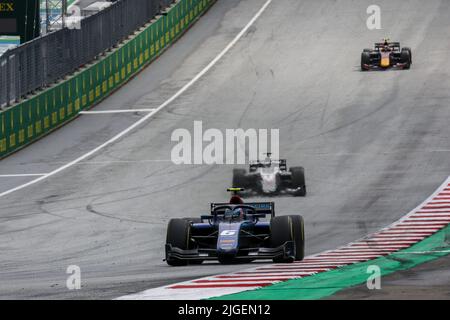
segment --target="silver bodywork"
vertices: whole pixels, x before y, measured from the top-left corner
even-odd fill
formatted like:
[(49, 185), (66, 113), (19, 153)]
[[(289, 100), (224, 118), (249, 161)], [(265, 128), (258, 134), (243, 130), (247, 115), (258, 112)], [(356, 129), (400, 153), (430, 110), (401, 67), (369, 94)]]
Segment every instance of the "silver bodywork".
[(251, 190), (258, 191), (264, 194), (285, 193), (296, 193), (301, 191), (302, 187), (290, 188), (287, 182), (291, 177), (291, 172), (287, 171), (286, 164), (286, 160), (274, 160), (267, 156), (264, 160), (250, 161), (250, 169), (247, 176), (253, 182)]
[[(250, 174), (259, 175), (260, 179), (259, 182), (261, 185), (261, 191), (264, 193), (273, 193), (277, 191), (280, 183), (280, 179), (279, 175), (283, 172), (280, 170), (279, 161), (274, 161), (267, 159), (264, 161), (259, 163), (264, 165), (263, 167), (259, 167), (254, 171)], [(250, 163), (251, 166), (258, 164), (258, 162), (253, 162), (255, 163)]]

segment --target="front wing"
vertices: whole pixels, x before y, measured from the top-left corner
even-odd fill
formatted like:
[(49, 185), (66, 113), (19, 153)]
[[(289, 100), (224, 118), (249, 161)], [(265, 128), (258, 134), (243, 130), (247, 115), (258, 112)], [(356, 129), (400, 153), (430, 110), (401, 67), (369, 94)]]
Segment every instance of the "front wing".
[(380, 65), (376, 64), (365, 64), (363, 65), (366, 70), (383, 70), (395, 68), (402, 69), (408, 64), (404, 63), (397, 62), (391, 66), (387, 67), (381, 67)]
[[(293, 241), (289, 241), (284, 244), (275, 248), (267, 248), (263, 247), (257, 248), (249, 248), (239, 249), (238, 253), (233, 258), (237, 260), (273, 259), (278, 258), (288, 259), (290, 258), (295, 259), (295, 247)], [(190, 261), (197, 260), (218, 260), (218, 254), (217, 250), (213, 249), (198, 248), (196, 249), (184, 250), (173, 246), (169, 244), (166, 244), (166, 258), (171, 258)]]

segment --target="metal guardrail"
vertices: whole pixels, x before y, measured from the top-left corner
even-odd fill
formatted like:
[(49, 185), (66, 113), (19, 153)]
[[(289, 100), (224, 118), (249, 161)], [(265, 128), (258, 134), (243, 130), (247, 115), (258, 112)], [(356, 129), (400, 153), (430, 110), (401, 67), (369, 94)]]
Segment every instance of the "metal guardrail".
[(97, 13), (82, 20), (80, 29), (69, 29), (65, 28), (42, 36), (11, 50), (6, 51), (0, 58), (0, 109), (10, 106), (11, 103), (18, 102), (21, 98), (53, 83), (93, 60), (104, 52), (122, 41), (140, 27), (146, 23), (171, 4), (175, 0), (118, 0), (111, 6)]

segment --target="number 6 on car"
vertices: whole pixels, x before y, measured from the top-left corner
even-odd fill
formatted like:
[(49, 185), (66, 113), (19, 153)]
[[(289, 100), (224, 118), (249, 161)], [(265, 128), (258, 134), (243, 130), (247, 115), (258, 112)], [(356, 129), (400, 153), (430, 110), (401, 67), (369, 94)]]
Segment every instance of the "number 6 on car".
[(232, 236), (236, 234), (236, 231), (232, 230), (226, 230), (222, 231), (220, 235), (225, 236)]

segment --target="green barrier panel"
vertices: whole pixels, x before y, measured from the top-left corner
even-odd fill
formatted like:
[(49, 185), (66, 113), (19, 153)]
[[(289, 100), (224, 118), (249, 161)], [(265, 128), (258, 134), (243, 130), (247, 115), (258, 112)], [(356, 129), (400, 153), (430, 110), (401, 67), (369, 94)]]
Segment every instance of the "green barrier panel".
[(0, 112), (0, 159), (38, 139), (76, 117), (80, 111), (91, 107), (106, 97), (123, 84), (154, 59), (175, 40), (202, 14), (217, 0), (180, 0), (169, 9), (166, 15), (158, 17), (142, 31), (97, 62), (60, 83), (10, 108)]

